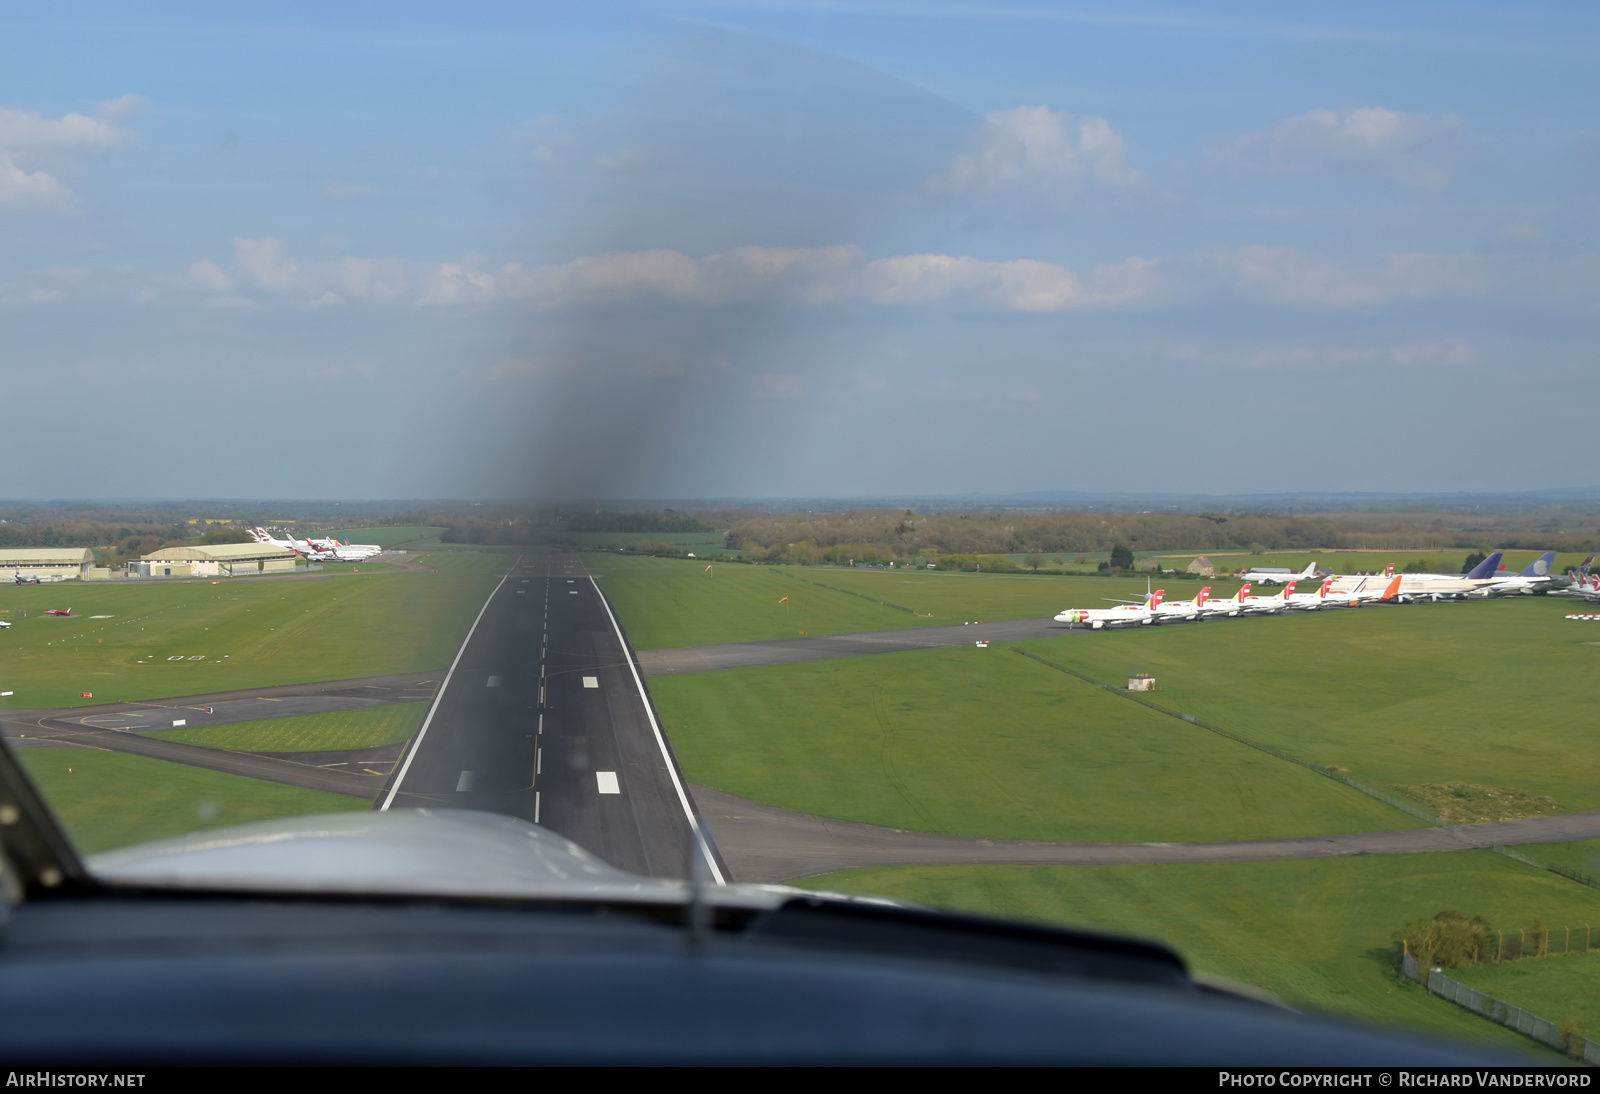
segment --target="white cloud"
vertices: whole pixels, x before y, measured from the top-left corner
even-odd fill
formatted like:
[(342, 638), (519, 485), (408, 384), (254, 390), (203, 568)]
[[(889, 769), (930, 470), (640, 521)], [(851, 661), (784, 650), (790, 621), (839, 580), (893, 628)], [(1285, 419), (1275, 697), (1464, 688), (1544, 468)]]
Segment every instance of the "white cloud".
[(1136, 256), (1082, 270), (1034, 259), (991, 260), (936, 252), (870, 259), (859, 247), (840, 245), (808, 249), (747, 246), (699, 258), (674, 250), (612, 252), (534, 268), (514, 262), (487, 269), (474, 259), (450, 263), (352, 257), (304, 261), (288, 255), (280, 239), (236, 239), (229, 269), (204, 259), (188, 267), (186, 284), (211, 294), (278, 299), (303, 308), (365, 302), (447, 307), (520, 305), (553, 309), (657, 299), (704, 308), (754, 304), (808, 307), (859, 305), (898, 308), (941, 306), (1042, 314), (1136, 308), (1168, 311), (1233, 304), (1337, 313), (1372, 313), (1430, 302), (1460, 302), (1594, 312), (1600, 299), (1600, 253), (1558, 256), (1543, 252), (1398, 253), (1336, 258), (1284, 247), (1258, 245), (1153, 258)]
[(456, 264), (439, 267), (424, 303), (488, 302), (515, 299), (550, 306), (652, 295), (710, 306), (760, 298), (814, 305), (855, 301), (902, 307), (949, 301), (1021, 311), (1047, 311), (1126, 304), (1148, 297), (1156, 290), (1157, 263), (1139, 257), (1096, 269), (1087, 280), (1063, 266), (1032, 260), (991, 261), (939, 254), (907, 255), (871, 261), (855, 246), (831, 246), (811, 250), (746, 247), (696, 260), (677, 251), (622, 252), (579, 259), (564, 265), (527, 269), (513, 263), (491, 273)]
[(286, 256), (281, 240), (267, 237), (259, 239), (234, 239), (234, 273), (241, 282), (267, 292), (308, 296), (307, 303), (329, 304), (352, 300), (393, 301), (414, 292), (426, 264), (393, 259), (343, 258), (314, 262), (303, 262)]
[(1284, 120), (1270, 127), (1209, 148), (1207, 157), (1242, 170), (1285, 176), (1310, 176), (1343, 173), (1363, 174), (1404, 185), (1437, 191), (1450, 183), (1451, 175), (1441, 156), (1460, 143), (1461, 120), (1453, 115), (1413, 115), (1376, 106), (1337, 110), (1317, 109)]
[(39, 207), (65, 207), (72, 199), (71, 190), (36, 162), (43, 159), (64, 160), (74, 155), (108, 152), (131, 142), (134, 134), (118, 125), (144, 103), (142, 97), (127, 95), (99, 104), (93, 116), (73, 112), (58, 118), (47, 118), (38, 113), (0, 108), (0, 206)]
[(1124, 193), (1148, 189), (1149, 177), (1127, 165), (1125, 141), (1104, 118), (1089, 116), (1078, 117), (1041, 106), (1023, 106), (990, 114), (972, 138), (973, 151), (957, 156), (944, 171), (927, 182), (929, 193), (958, 197), (1011, 195), (1040, 201), (1059, 208), (1072, 206), (1088, 191)]
[(1472, 254), (1393, 254), (1342, 262), (1284, 247), (1248, 246), (1208, 256), (1201, 266), (1209, 265), (1232, 280), (1234, 289), (1245, 298), (1262, 302), (1328, 308), (1368, 308), (1419, 300), (1482, 297), (1490, 292), (1491, 273), (1480, 256)]
[(207, 291), (221, 293), (231, 292), (234, 287), (234, 280), (214, 262), (206, 258), (192, 263), (187, 272), (190, 282)]
[(18, 166), (10, 156), (0, 152), (0, 206), (55, 206), (64, 205), (70, 197), (70, 192), (55, 179), (44, 171), (29, 172)]

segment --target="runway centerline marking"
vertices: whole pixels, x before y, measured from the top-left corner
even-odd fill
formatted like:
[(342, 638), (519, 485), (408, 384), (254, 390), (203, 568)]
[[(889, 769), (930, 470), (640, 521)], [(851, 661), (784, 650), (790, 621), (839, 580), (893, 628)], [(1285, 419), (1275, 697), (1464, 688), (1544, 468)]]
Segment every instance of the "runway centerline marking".
[(599, 686), (598, 677), (586, 676), (582, 678), (582, 686), (587, 689), (597, 689)]
[(502, 677), (498, 676), (489, 676), (487, 680), (487, 686), (492, 688), (501, 686)]
[(379, 811), (388, 811), (423, 741), (456, 669), (488, 607), (510, 576), (509, 570), (485, 602), (467, 635), (435, 697), (434, 701), (395, 781)]
[(463, 770), (460, 774), (456, 789), (457, 792), (466, 792), (471, 791), (475, 773), (469, 770)]
[(597, 771), (598, 793), (603, 794), (620, 794), (620, 789), (616, 772), (612, 771)]

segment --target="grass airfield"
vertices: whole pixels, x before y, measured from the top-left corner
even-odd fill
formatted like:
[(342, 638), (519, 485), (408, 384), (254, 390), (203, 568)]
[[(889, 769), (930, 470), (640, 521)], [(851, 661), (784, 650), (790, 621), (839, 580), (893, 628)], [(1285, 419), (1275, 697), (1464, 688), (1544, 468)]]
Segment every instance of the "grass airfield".
[[(1341, 784), (1018, 655), (1003, 642), (985, 649), (960, 648), (655, 678), (650, 687), (689, 779), (741, 796), (814, 814), (910, 829), (995, 838), (1155, 841), (1240, 839), (1415, 827), (1421, 822)], [(1457, 808), (1461, 821), (1600, 808), (1600, 756), (1588, 744), (1600, 707), (1592, 688), (1600, 630), (1564, 618), (1574, 601), (1530, 596), (1493, 601), (1385, 607), (1106, 632), (1017, 643), (1025, 651), (1115, 686), (1137, 671), (1157, 676), (1156, 702), (1434, 808)], [(1397, 979), (1394, 931), (1449, 908), (1512, 928), (1532, 920), (1600, 923), (1600, 892), (1490, 851), (1188, 866), (1029, 867), (905, 866), (808, 878), (806, 886), (888, 895), (937, 906), (1093, 926), (1169, 940), (1200, 970), (1273, 992), (1297, 1004), (1541, 1053), (1532, 1043)], [(757, 567), (719, 567), (713, 592), (691, 563), (598, 556), (589, 561), (638, 647), (664, 647), (1037, 616), (1144, 592), (1145, 580)], [(1588, 1011), (1580, 957), (1545, 993), (1518, 1002), (1555, 1020)], [(1600, 841), (1521, 848), (1536, 859), (1600, 875)], [(1169, 596), (1190, 597), (1203, 583), (1167, 581)], [(1215, 595), (1229, 595), (1238, 583), (1210, 581)], [(1524, 966), (1508, 984), (1542, 974)], [(792, 596), (788, 621), (774, 601)]]
[(739, 796), (808, 813), (899, 828), (987, 838), (1088, 841), (1210, 841), (1373, 831), (1416, 826), (1412, 818), (1335, 782), (1140, 706), (995, 646), (905, 653), (651, 679), (651, 692), (689, 779)]
[[(1518, 927), (1535, 914), (1556, 923), (1600, 917), (1600, 894), (1485, 850), (1441, 854), (1370, 856), (1271, 863), (1081, 867), (887, 867), (818, 876), (799, 883), (813, 889), (874, 894), (974, 913), (1063, 923), (1158, 939), (1176, 948), (1196, 971), (1275, 994), (1298, 1006), (1482, 1043), (1554, 1063), (1562, 1058), (1522, 1037), (1438, 998), (1397, 976), (1394, 933), (1407, 922), (1450, 908)], [(1560, 1022), (1581, 998), (1557, 987), (1529, 1008)], [(1563, 959), (1533, 961), (1532, 977)], [(1575, 976), (1591, 998), (1594, 982)]]
[(384, 704), (364, 709), (295, 716), (213, 726), (188, 727), (148, 734), (153, 737), (211, 748), (259, 752), (308, 752), (358, 750), (405, 742), (419, 729), (430, 704), (423, 702)]
[(367, 810), (371, 803), (361, 799), (228, 774), (126, 754), (71, 748), (26, 749), (18, 754), (22, 764), (82, 854), (91, 854), (137, 843), (215, 828), (304, 814)]
[[(466, 630), (507, 561), (502, 556), (462, 553), (428, 556), (429, 571), (382, 573), (332, 571), (327, 580), (257, 578), (181, 581), (145, 580), (0, 587), (0, 606), (13, 627), (0, 632), (0, 689), (15, 693), (0, 699), (0, 709), (41, 709), (214, 692), (259, 686), (389, 674), (448, 666)], [(71, 607), (71, 618), (43, 616), (44, 609)]]

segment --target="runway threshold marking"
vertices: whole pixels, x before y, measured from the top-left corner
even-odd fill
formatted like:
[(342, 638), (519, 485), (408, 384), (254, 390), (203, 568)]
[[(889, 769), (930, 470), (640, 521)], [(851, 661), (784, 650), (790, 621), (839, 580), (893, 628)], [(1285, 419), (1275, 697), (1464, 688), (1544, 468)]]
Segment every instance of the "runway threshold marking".
[(488, 607), (510, 576), (509, 570), (486, 600), (468, 633), (435, 697), (423, 724), (419, 731), (391, 789), (379, 811), (388, 811), (391, 806), (416, 755), (421, 746), (455, 671)]
[(603, 794), (620, 794), (620, 789), (616, 772), (612, 771), (597, 771), (598, 793)]
[(687, 821), (712, 876), (717, 884), (722, 885), (727, 882), (718, 865), (691, 805), (677, 772), (633, 656), (628, 655), (628, 646), (609, 603), (591, 575), (590, 581), (612, 624), (620, 646), (625, 656), (645, 712), (673, 787), (676, 792)]

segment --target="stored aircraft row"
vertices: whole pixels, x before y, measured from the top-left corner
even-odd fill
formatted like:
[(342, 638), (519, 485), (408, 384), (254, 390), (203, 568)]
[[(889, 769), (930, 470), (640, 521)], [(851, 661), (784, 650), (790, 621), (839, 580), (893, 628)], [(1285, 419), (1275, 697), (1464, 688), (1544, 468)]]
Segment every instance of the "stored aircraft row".
[[(1594, 556), (1585, 562), (1583, 582), (1550, 573), (1556, 552), (1547, 552), (1519, 574), (1507, 575), (1499, 571), (1503, 553), (1495, 552), (1466, 574), (1396, 574), (1392, 565), (1380, 576), (1326, 577), (1317, 592), (1296, 593), (1296, 584), (1317, 574), (1315, 561), (1299, 574), (1282, 571), (1251, 571), (1236, 596), (1228, 599), (1211, 599), (1208, 585), (1191, 600), (1166, 602), (1163, 589), (1154, 590), (1138, 601), (1112, 601), (1117, 607), (1094, 609), (1068, 609), (1054, 616), (1055, 621), (1097, 629), (1133, 625), (1153, 625), (1167, 622), (1364, 606), (1370, 603), (1402, 603), (1571, 591), (1588, 599), (1600, 600), (1600, 575), (1589, 584), (1588, 571)], [(1286, 582), (1280, 595), (1270, 597), (1252, 596), (1250, 577), (1263, 575), (1266, 583)]]
[(372, 544), (356, 545), (329, 538), (314, 540), (308, 537), (299, 541), (273, 538), (265, 529), (257, 527), (250, 533), (255, 542), (287, 548), (312, 561), (362, 561), (380, 553), (384, 550), (381, 546)]

